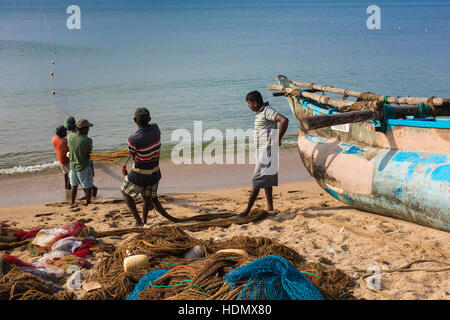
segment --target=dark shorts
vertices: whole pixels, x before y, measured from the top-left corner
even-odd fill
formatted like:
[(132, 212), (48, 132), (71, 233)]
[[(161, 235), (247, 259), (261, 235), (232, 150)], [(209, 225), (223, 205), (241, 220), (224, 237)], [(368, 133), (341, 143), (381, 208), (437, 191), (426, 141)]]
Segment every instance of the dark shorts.
[(133, 198), (136, 198), (141, 194), (143, 198), (156, 198), (157, 196), (158, 183), (155, 184), (150, 186), (144, 186), (146, 187), (139, 186), (129, 181), (127, 175), (121, 187), (121, 191), (123, 192), (127, 195)]
[(263, 170), (257, 165), (253, 174), (252, 181), (252, 186), (254, 189), (259, 188), (269, 188), (274, 186), (278, 186), (278, 173), (271, 175), (264, 174)]

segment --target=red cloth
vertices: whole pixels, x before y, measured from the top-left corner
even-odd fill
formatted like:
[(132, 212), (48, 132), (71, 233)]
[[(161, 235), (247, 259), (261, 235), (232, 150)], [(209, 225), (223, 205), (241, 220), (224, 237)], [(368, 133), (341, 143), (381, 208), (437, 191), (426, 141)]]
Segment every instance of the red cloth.
[(77, 236), (85, 227), (84, 223), (80, 222), (71, 222), (62, 226), (61, 229), (67, 230), (67, 235), (65, 236)]
[(82, 268), (90, 269), (92, 266), (92, 264), (88, 261), (89, 260), (83, 259), (82, 258), (81, 263)]
[(73, 255), (78, 257), (83, 258), (88, 254), (90, 253), (90, 250), (88, 249), (84, 249), (82, 250), (76, 251), (76, 252), (71, 255)]
[(96, 242), (96, 240), (85, 240), (82, 245), (75, 249), (74, 252), (75, 253), (82, 250), (86, 249), (90, 249), (91, 247), (95, 246)]
[(96, 240), (85, 240), (81, 246), (75, 249), (74, 253), (71, 255), (79, 256), (77, 257), (83, 258), (88, 254), (90, 253), (90, 248), (91, 248), (96, 245)]
[(33, 265), (23, 261), (16, 257), (6, 254), (3, 255), (3, 256), (6, 262), (13, 265), (20, 267), (24, 267), (31, 268), (35, 269), (37, 267)]
[(37, 228), (29, 231), (28, 232), (23, 230), (16, 230), (13, 234), (17, 239), (17, 241), (22, 241), (36, 236), (36, 234), (43, 228)]

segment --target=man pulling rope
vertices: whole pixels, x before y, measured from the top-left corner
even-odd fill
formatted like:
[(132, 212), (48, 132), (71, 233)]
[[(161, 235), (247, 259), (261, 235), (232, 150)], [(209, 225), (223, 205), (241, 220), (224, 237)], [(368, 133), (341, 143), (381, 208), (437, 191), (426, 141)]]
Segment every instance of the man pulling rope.
[[(161, 145), (160, 140), (160, 129), (156, 123), (150, 123), (151, 117), (148, 109), (144, 108), (137, 108), (134, 116), (134, 120), (139, 130), (128, 138), (128, 151), (135, 162), (129, 174), (123, 167), (122, 172), (125, 176), (121, 189), (125, 202), (135, 218), (137, 227), (144, 226), (147, 222), (148, 212), (154, 208), (164, 217), (173, 222), (181, 221), (169, 215), (162, 206), (157, 197), (158, 184), (161, 177), (159, 166), (159, 161)], [(134, 199), (136, 198), (141, 194), (144, 200), (142, 218), (139, 216)]]

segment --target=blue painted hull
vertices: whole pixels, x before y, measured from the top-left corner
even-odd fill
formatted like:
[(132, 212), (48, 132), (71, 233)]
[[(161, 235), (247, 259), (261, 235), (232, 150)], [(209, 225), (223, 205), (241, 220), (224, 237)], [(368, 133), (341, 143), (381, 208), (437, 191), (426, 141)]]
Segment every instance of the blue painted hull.
[[(385, 123), (385, 131), (379, 130), (382, 123), (371, 121), (353, 123), (337, 127), (327, 127), (309, 131), (308, 134), (299, 132), (298, 146), (303, 163), (321, 187), (337, 199), (356, 208), (450, 232), (450, 117), (436, 117), (436, 118), (400, 119), (387, 119)], [(320, 114), (330, 114), (339, 112), (313, 101), (286, 96), (292, 112), (296, 118), (301, 129), (300, 118)]]
[(450, 231), (450, 154), (378, 148), (343, 142), (336, 139), (310, 135), (299, 135), (299, 151), (305, 166), (316, 180), (327, 192), (340, 201), (360, 209), (373, 212), (446, 231)]

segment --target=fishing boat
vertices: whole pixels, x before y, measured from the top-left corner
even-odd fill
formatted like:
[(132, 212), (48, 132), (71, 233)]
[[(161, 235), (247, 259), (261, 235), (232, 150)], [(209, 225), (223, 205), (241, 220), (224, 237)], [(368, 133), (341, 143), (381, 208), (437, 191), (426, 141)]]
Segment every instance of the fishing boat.
[(422, 98), (385, 96), (367, 92), (359, 92), (327, 86), (289, 80), (285, 75), (276, 77), (277, 83), (267, 88), (276, 91), (272, 95), (286, 97), (299, 126), (298, 137), (298, 149), (302, 162), (310, 174), (325, 191), (338, 200), (355, 208), (450, 232), (450, 99), (435, 97)]

